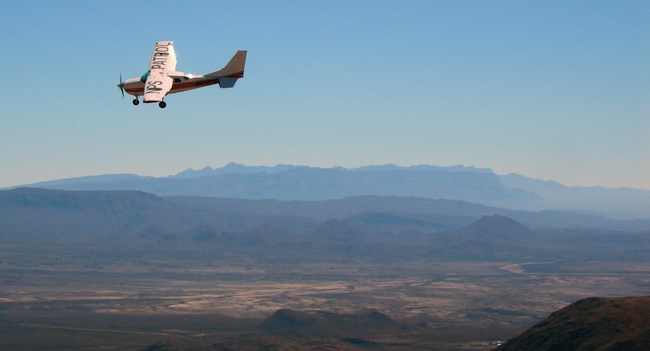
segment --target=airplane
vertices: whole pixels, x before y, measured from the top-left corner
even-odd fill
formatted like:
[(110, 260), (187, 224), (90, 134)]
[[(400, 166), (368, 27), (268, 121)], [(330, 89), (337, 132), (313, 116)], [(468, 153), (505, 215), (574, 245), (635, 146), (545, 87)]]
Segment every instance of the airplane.
[(246, 58), (248, 50), (238, 50), (228, 63), (220, 70), (203, 75), (197, 75), (176, 71), (177, 60), (172, 41), (159, 41), (155, 45), (148, 71), (140, 77), (133, 78), (123, 81), (120, 73), (120, 82), (117, 86), (121, 91), (124, 99), (124, 92), (134, 96), (133, 105), (140, 105), (139, 97), (143, 96), (143, 103), (158, 103), (160, 108), (166, 108), (165, 95), (196, 89), (217, 84), (222, 88), (232, 88), (238, 79), (243, 78)]

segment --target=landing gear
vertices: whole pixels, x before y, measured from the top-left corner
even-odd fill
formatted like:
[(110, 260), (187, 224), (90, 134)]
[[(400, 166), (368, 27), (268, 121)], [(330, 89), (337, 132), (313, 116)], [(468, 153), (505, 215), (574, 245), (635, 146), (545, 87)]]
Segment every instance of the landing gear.
[(166, 103), (164, 101), (160, 101), (159, 103), (159, 107), (161, 108), (165, 108), (166, 107)]
[(134, 106), (140, 105), (138, 104), (140, 103), (139, 100), (137, 98), (137, 96), (132, 102)]

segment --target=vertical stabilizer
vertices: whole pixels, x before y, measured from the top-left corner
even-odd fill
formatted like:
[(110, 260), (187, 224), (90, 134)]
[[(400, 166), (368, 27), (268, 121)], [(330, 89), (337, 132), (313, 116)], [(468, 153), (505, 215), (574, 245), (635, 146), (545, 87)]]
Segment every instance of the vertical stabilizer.
[(223, 88), (232, 88), (235, 84), (238, 79), (244, 77), (245, 63), (246, 62), (247, 50), (238, 50), (225, 67), (218, 71), (205, 75), (206, 77), (213, 78), (218, 78), (220, 87)]

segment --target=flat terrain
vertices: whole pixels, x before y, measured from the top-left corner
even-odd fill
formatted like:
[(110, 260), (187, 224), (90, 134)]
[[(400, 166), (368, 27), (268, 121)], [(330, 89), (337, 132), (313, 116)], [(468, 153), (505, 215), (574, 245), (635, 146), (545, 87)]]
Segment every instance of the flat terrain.
[(439, 262), (420, 260), (388, 264), (362, 259), (356, 260), (297, 263), (282, 257), (257, 259), (220, 256), (207, 252), (162, 252), (114, 251), (96, 247), (43, 247), (4, 245), (0, 249), (0, 350), (51, 349), (143, 349), (157, 342), (201, 346), (258, 336), (256, 325), (279, 309), (310, 311), (320, 310), (343, 313), (374, 309), (395, 319), (418, 327), (402, 335), (379, 335), (372, 341), (383, 342), (387, 349), (490, 350), (496, 341), (510, 338), (544, 318), (551, 312), (584, 297), (644, 295), (650, 293), (650, 263), (592, 262)]

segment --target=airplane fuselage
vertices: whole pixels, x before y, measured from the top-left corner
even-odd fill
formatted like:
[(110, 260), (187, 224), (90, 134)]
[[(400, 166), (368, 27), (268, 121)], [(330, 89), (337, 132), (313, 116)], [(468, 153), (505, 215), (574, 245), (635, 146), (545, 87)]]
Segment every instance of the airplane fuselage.
[[(174, 78), (174, 82), (171, 89), (167, 94), (171, 94), (195, 89), (208, 86), (219, 84), (219, 78), (195, 77), (197, 78)], [(129, 94), (137, 97), (144, 95), (144, 91), (145, 83), (139, 78), (132, 78), (124, 81), (124, 91)]]

